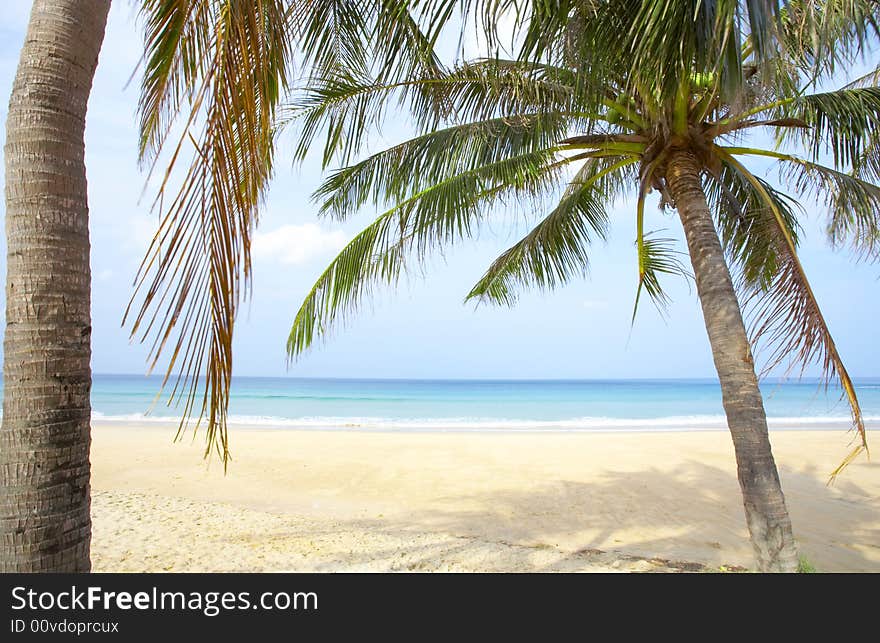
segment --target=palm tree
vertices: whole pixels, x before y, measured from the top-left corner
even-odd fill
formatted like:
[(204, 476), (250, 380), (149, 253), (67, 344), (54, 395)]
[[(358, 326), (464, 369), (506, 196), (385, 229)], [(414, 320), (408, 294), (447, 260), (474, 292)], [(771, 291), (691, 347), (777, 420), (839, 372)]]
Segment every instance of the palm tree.
[[(300, 61), (325, 69), (357, 61), (364, 42), (381, 36), (402, 55), (388, 60), (387, 74), (431, 62), (420, 57), (422, 36), (399, 3), (380, 0), (359, 3), (342, 0), (141, 0), (146, 41), (141, 106), (141, 157), (154, 164), (177, 119), (184, 122), (184, 133), (167, 163), (163, 195), (175, 162), (192, 152), (192, 163), (168, 209), (141, 277), (143, 308), (133, 317), (132, 332), (160, 329), (155, 357), (175, 330), (180, 332), (167, 372), (182, 362), (186, 403), (183, 427), (191, 414), (208, 418), (208, 449), (216, 444), (226, 460), (225, 418), (231, 372), (232, 328), (242, 285), (249, 277), (249, 237), (271, 170), (276, 121), (273, 110), (285, 88), (296, 43), (300, 48)], [(8, 246), (3, 416), (0, 438), (0, 571), (88, 571), (90, 567), (90, 284), (88, 214), (83, 136), (87, 103), (111, 0), (35, 0), (10, 103), (6, 149), (6, 223)], [(149, 311), (168, 303), (171, 310), (152, 319)], [(189, 131), (203, 125), (199, 141)], [(182, 149), (192, 140), (195, 150)]]
[(7, 283), (3, 415), (0, 436), (0, 572), (88, 571), (90, 535), (89, 473), (91, 357), (90, 282), (87, 192), (84, 159), (84, 132), (87, 103), (111, 0), (35, 0), (9, 104), (5, 153), (6, 183)]
[[(152, 169), (164, 164), (164, 176), (157, 200), (162, 216), (159, 231), (139, 274), (137, 296), (129, 310), (133, 337), (141, 341), (153, 336), (153, 367), (164, 350), (170, 351), (166, 375), (179, 374), (170, 399), (185, 402), (181, 430), (206, 418), (207, 455), (214, 448), (227, 460), (226, 413), (232, 367), (231, 347), (235, 316), (250, 279), (250, 238), (273, 169), (274, 143), (286, 116), (276, 108), (285, 94), (293, 58), (323, 74), (376, 72), (375, 78), (390, 85), (443, 72), (433, 46), (456, 6), (473, 7), (491, 32), (502, 3), (465, 0), (141, 0), (146, 47), (140, 109), (141, 158)], [(10, 106), (6, 155), (8, 259), (4, 413), (0, 442), (0, 568), (4, 571), (64, 571), (89, 569), (89, 301), (87, 214), (82, 134), (86, 103), (110, 1), (36, 0)], [(754, 33), (770, 32), (777, 2), (754, 0), (732, 3), (705, 0), (702, 6), (738, 14), (747, 6)], [(324, 151), (327, 160), (364, 140), (364, 126), (343, 140), (331, 137)], [(861, 29), (858, 0), (836, 0), (843, 6), (837, 13)], [(537, 26), (542, 15), (568, 15), (543, 1), (531, 13)], [(829, 29), (817, 22), (802, 30), (822, 42)], [(560, 25), (545, 19), (542, 34), (550, 34)], [(533, 37), (532, 48), (537, 56), (546, 41)], [(692, 0), (665, 3), (691, 10)], [(178, 174), (173, 171), (185, 157), (192, 162)], [(171, 139), (167, 157), (160, 153)]]
[[(817, 198), (827, 211), (832, 240), (875, 258), (880, 247), (880, 191), (876, 133), (880, 127), (880, 88), (869, 85), (814, 92), (815, 80), (857, 54), (864, 34), (816, 9), (817, 3), (793, 4), (774, 18), (774, 40), (759, 39), (732, 18), (701, 32), (690, 3), (625, 1), (588, 3), (535, 4), (524, 24), (523, 50), (514, 60), (491, 57), (391, 84), (352, 72), (313, 78), (296, 105), (304, 147), (326, 126), (329, 144), (345, 158), (358, 152), (364, 124), (375, 122), (395, 95), (411, 109), (420, 135), (334, 171), (314, 194), (323, 213), (343, 220), (369, 203), (385, 210), (341, 251), (320, 277), (297, 312), (287, 345), (292, 358), (303, 352), (336, 321), (350, 314), (378, 283), (395, 283), (411, 258), (420, 263), (431, 249), (468, 237), (498, 205), (534, 212), (548, 196), (555, 200), (532, 230), (493, 262), (466, 298), (510, 305), (521, 287), (553, 288), (586, 271), (592, 241), (608, 234), (608, 205), (623, 194), (635, 196), (637, 300), (643, 290), (661, 307), (666, 300), (660, 277), (685, 270), (668, 242), (645, 229), (645, 199), (652, 190), (661, 194), (661, 206), (676, 209), (685, 237), (735, 451), (747, 525), (760, 571), (796, 571), (797, 549), (771, 448), (752, 350), (757, 341), (769, 349), (768, 367), (790, 359), (793, 365), (818, 362), (829, 378), (837, 377), (850, 404), (859, 442), (840, 468), (867, 446), (856, 393), (797, 255), (800, 208), (796, 200), (750, 170), (747, 161), (755, 156), (778, 162), (792, 194)], [(805, 42), (799, 29), (820, 20), (835, 37)], [(748, 136), (761, 131), (776, 134), (778, 145), (771, 148), (748, 145)], [(684, 10), (651, 25), (656, 7)], [(740, 301), (754, 320), (750, 338), (744, 321)], [(871, 7), (862, 16), (870, 30), (878, 9)]]

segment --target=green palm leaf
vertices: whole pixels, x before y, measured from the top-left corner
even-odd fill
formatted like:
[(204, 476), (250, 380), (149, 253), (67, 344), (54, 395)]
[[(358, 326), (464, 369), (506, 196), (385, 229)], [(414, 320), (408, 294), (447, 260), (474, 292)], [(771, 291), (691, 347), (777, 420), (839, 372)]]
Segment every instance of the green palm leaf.
[(638, 309), (641, 292), (646, 292), (660, 313), (664, 314), (670, 303), (670, 299), (663, 289), (660, 279), (662, 274), (679, 276), (687, 278), (691, 275), (681, 259), (682, 252), (675, 249), (676, 243), (675, 239), (658, 236), (658, 231), (644, 233), (638, 246), (639, 280), (633, 309), (632, 320), (634, 322)]
[[(871, 260), (877, 260), (880, 249), (880, 187), (856, 175), (861, 171), (870, 174), (874, 171), (857, 165), (857, 170), (850, 174), (788, 154), (767, 150), (728, 147), (723, 149), (728, 153), (752, 154), (777, 159), (781, 165), (781, 175), (800, 196), (814, 199), (828, 209), (828, 232), (831, 242), (836, 246), (848, 245), (860, 255)], [(863, 159), (874, 154), (872, 146), (863, 155)], [(866, 162), (865, 167), (871, 168)]]
[(573, 275), (586, 273), (589, 264), (588, 247), (594, 238), (606, 239), (608, 216), (605, 208), (612, 192), (619, 192), (626, 187), (625, 170), (638, 161), (631, 158), (608, 157), (587, 160), (570, 183), (558, 205), (526, 236), (499, 257), (467, 295), (467, 299), (478, 298), (498, 304), (512, 305), (516, 300), (516, 288), (522, 286), (536, 286), (549, 290), (569, 280)]
[(332, 173), (316, 191), (314, 197), (321, 205), (321, 212), (342, 220), (369, 202), (379, 206), (404, 200), (450, 177), (513, 157), (555, 148), (569, 122), (565, 116), (554, 112), (545, 115), (534, 113), (464, 123), (418, 136), (369, 157), (362, 161)]
[(287, 108), (287, 119), (296, 121), (298, 128), (296, 156), (303, 159), (319, 135), (325, 135), (323, 163), (326, 167), (334, 158), (346, 165), (363, 149), (368, 133), (382, 122), (390, 107), (396, 105), (407, 108), (416, 118), (414, 125), (421, 130), (432, 130), (443, 120), (461, 122), (499, 118), (513, 114), (572, 112), (572, 90), (558, 79), (549, 75), (546, 66), (526, 65), (512, 61), (483, 60), (465, 64), (447, 71), (437, 71), (431, 76), (392, 81), (351, 72), (324, 74), (311, 78), (307, 87), (301, 90)]
[(500, 160), (451, 177), (418, 193), (384, 213), (354, 238), (331, 263), (315, 284), (297, 312), (287, 343), (288, 353), (292, 358), (307, 350), (318, 336), (327, 332), (335, 322), (353, 312), (376, 284), (394, 284), (407, 268), (407, 259), (412, 255), (422, 263), (430, 250), (471, 235), (475, 225), (488, 215), (492, 206), (508, 195), (522, 199), (539, 195), (556, 183), (561, 168), (571, 160), (557, 158), (553, 150), (543, 150)]
[(830, 154), (834, 165), (838, 167), (853, 167), (863, 156), (880, 130), (880, 87), (865, 87), (808, 95), (787, 101), (775, 110), (778, 117), (793, 118), (803, 122), (807, 127), (782, 130), (779, 136), (784, 143), (794, 139), (810, 153), (812, 161), (819, 161), (823, 154)]
[(880, 256), (880, 187), (855, 176), (814, 163), (793, 157), (779, 160), (783, 167), (782, 176), (792, 184), (799, 195), (812, 197), (828, 210), (828, 232), (831, 242), (836, 246), (848, 245), (860, 255), (876, 261)]

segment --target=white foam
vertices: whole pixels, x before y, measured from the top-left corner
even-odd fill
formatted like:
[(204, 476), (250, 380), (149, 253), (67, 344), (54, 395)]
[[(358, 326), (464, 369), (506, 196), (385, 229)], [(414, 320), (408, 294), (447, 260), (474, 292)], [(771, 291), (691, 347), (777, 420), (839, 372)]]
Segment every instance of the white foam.
[[(655, 418), (582, 417), (559, 420), (512, 419), (477, 417), (427, 418), (403, 418), (332, 416), (290, 418), (270, 416), (231, 415), (228, 419), (229, 426), (305, 429), (358, 429), (388, 431), (542, 431), (652, 430), (718, 430), (726, 427), (726, 418), (721, 415), (674, 416)], [(794, 428), (809, 425), (849, 425), (849, 416), (768, 417), (770, 428)], [(96, 411), (91, 415), (94, 423), (121, 423), (179, 424), (180, 417), (137, 414), (108, 415)], [(880, 422), (880, 416), (867, 416), (865, 422)]]

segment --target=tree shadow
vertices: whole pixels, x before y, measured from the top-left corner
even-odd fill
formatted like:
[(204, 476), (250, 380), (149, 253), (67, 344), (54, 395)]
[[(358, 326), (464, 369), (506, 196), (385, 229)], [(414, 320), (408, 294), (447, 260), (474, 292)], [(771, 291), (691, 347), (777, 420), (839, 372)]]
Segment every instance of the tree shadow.
[[(600, 564), (632, 571), (696, 571), (700, 566), (673, 562), (700, 563), (711, 569), (721, 566), (753, 567), (754, 561), (746, 530), (738, 482), (731, 472), (690, 459), (674, 469), (653, 468), (639, 472), (605, 470), (591, 483), (562, 480), (536, 482), (529, 490), (516, 489), (440, 497), (428, 508), (387, 518), (334, 521), (333, 528), (309, 530), (308, 537), (326, 545), (343, 532), (363, 533), (361, 547), (343, 551), (344, 566), (349, 569), (524, 571), (581, 571)], [(850, 480), (828, 488), (821, 472), (813, 468), (795, 470), (782, 466), (781, 473), (797, 540), (803, 554), (821, 571), (880, 571), (880, 531), (877, 527), (880, 505), (878, 499)], [(340, 560), (325, 550), (329, 557), (309, 563), (312, 570), (340, 569)], [(273, 538), (303, 537), (297, 530), (281, 530)]]

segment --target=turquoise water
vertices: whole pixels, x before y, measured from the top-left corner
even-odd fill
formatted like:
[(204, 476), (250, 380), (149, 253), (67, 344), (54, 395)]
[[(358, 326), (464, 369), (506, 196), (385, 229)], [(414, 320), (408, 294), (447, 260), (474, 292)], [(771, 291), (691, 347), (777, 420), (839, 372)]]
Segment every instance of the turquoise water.
[[(233, 378), (230, 421), (234, 425), (304, 428), (340, 428), (374, 430), (582, 430), (652, 430), (724, 428), (724, 420), (719, 385), (713, 380), (522, 381), (516, 380), (380, 380), (270, 378)], [(849, 409), (833, 386), (827, 393), (815, 380), (785, 382), (769, 381), (762, 385), (768, 415), (773, 428), (816, 428), (847, 425)], [(99, 422), (141, 421), (173, 422), (180, 413), (161, 401), (152, 405), (160, 384), (159, 377), (95, 375), (92, 395), (93, 419)], [(870, 425), (880, 424), (880, 378), (855, 381), (863, 412)]]

